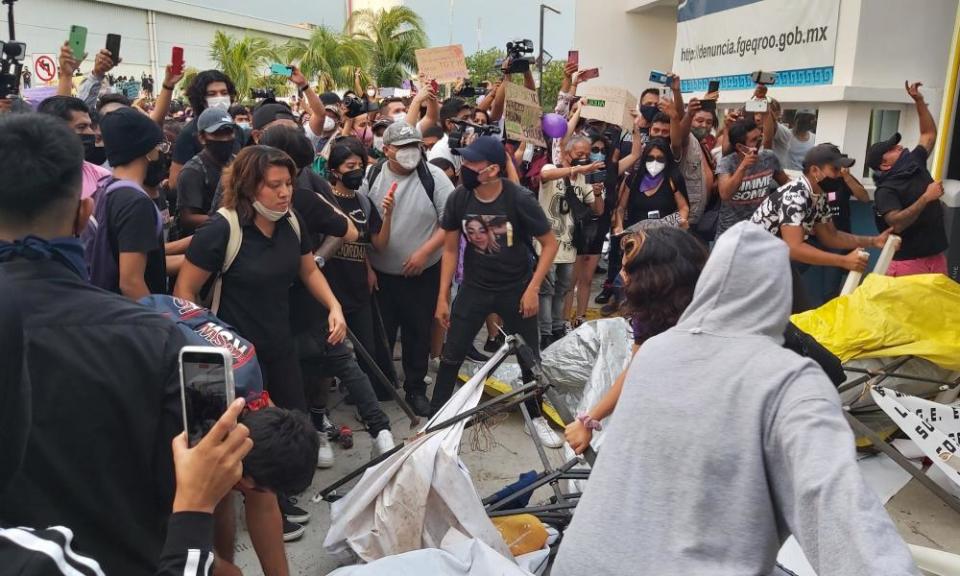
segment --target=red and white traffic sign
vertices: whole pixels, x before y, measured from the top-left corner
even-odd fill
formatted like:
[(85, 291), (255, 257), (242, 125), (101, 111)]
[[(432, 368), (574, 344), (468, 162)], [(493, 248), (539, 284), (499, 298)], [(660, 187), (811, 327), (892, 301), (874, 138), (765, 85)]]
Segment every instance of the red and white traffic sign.
[(33, 63), (34, 73), (37, 79), (43, 82), (50, 82), (56, 77), (57, 71), (57, 64), (55, 54), (35, 54), (33, 58)]

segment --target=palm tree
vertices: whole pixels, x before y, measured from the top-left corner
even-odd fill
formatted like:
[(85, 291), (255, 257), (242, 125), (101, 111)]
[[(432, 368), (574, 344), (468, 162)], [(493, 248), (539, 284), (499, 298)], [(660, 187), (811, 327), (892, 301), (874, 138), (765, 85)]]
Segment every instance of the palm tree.
[(346, 27), (352, 37), (358, 40), (366, 51), (368, 61), (367, 70), (379, 86), (398, 87), (404, 78), (409, 78), (416, 69), (415, 50), (427, 47), (427, 38), (422, 20), (416, 12), (404, 6), (397, 6), (386, 10), (375, 11), (368, 9), (355, 11), (348, 20)]
[(218, 65), (219, 70), (229, 76), (236, 86), (241, 99), (248, 97), (250, 88), (268, 85), (272, 82), (264, 73), (269, 63), (279, 61), (280, 50), (277, 46), (270, 43), (266, 38), (246, 35), (239, 39), (217, 31), (213, 40), (210, 53), (211, 57)]
[(363, 67), (365, 60), (365, 50), (358, 40), (332, 31), (322, 26), (313, 30), (308, 40), (291, 39), (285, 47), (288, 62), (297, 62), (302, 73), (309, 79), (317, 79), (321, 91), (332, 90), (338, 88), (353, 88), (354, 69)]

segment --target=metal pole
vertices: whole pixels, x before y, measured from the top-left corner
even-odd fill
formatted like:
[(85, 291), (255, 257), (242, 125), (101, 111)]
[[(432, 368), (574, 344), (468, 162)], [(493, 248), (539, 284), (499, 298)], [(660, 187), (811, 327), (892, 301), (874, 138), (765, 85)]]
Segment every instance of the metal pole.
[(538, 72), (539, 76), (538, 83), (538, 100), (542, 103), (543, 76), (544, 60), (544, 30), (545, 10), (549, 10), (559, 15), (562, 13), (558, 10), (541, 2), (540, 9), (539, 36), (539, 55)]

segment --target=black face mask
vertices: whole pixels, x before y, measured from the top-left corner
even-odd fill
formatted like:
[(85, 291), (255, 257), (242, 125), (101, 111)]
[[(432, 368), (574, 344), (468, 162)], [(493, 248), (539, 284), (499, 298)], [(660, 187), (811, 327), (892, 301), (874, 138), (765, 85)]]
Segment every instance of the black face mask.
[(105, 147), (97, 147), (95, 144), (96, 140), (96, 136), (92, 134), (85, 134), (80, 136), (84, 149), (84, 159), (91, 164), (100, 165), (104, 164), (106, 161)]
[(234, 140), (224, 141), (207, 140), (205, 143), (205, 148), (210, 156), (220, 164), (224, 164), (228, 162), (233, 154), (234, 146)]
[(573, 159), (571, 162), (571, 166), (586, 166), (591, 164), (591, 161), (587, 158), (581, 158), (577, 159)]
[(460, 179), (463, 186), (468, 189), (474, 190), (481, 185), (478, 172), (467, 167), (463, 166), (461, 169)]
[(364, 170), (359, 168), (345, 173), (338, 174), (338, 177), (343, 185), (350, 190), (356, 191), (362, 186), (364, 175)]
[(640, 107), (640, 113), (643, 117), (648, 123), (652, 122), (654, 117), (656, 116), (660, 109), (655, 105), (644, 105)]
[(164, 158), (161, 155), (161, 158), (149, 162), (144, 180), (144, 185), (148, 187), (158, 187), (167, 177), (169, 172), (168, 165)]

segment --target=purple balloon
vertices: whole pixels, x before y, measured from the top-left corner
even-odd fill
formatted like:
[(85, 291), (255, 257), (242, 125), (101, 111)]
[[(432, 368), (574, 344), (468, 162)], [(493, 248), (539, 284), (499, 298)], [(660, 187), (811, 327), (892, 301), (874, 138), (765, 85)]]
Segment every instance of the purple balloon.
[(564, 137), (567, 133), (568, 125), (567, 120), (561, 115), (554, 113), (550, 113), (543, 116), (542, 121), (542, 129), (544, 134), (549, 137), (556, 139)]

